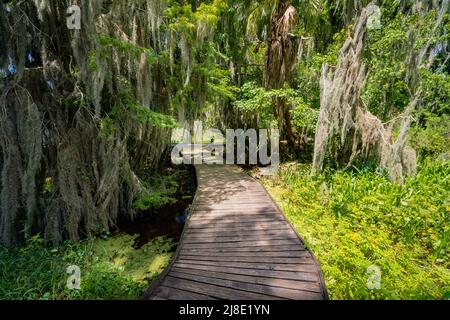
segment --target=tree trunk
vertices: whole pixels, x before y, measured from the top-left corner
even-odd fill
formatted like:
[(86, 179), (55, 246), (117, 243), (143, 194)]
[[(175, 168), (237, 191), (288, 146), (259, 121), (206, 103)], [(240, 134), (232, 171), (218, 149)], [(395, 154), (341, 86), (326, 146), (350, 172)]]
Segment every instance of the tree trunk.
[[(279, 89), (283, 87), (285, 83), (290, 81), (293, 67), (296, 62), (299, 43), (297, 37), (290, 33), (298, 20), (298, 14), (296, 8), (290, 4), (289, 0), (280, 0), (276, 11), (272, 18), (271, 27), (271, 34), (268, 41), (268, 50), (266, 60), (266, 65), (265, 84), (267, 89)], [(278, 120), (279, 124), (279, 128), (282, 140), (287, 140), (289, 146), (291, 150), (295, 150), (296, 142), (295, 132), (292, 127), (289, 106), (286, 99), (277, 97), (273, 102), (274, 114)]]

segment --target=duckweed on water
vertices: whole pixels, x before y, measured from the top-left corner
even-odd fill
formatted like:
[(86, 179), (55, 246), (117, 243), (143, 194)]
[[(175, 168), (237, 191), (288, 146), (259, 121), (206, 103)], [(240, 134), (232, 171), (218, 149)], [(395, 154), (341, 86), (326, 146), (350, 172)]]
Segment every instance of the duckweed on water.
[[(89, 239), (77, 244), (68, 242), (58, 247), (46, 247), (40, 237), (33, 237), (25, 247), (12, 249), (0, 247), (0, 300), (21, 299), (138, 299), (151, 282), (169, 263), (173, 255), (172, 250), (174, 244), (172, 240), (161, 237), (157, 238), (138, 249), (133, 248), (136, 236), (121, 234), (103, 239)], [(68, 290), (67, 285), (68, 275), (66, 271), (69, 265), (79, 266), (81, 270), (81, 290)]]

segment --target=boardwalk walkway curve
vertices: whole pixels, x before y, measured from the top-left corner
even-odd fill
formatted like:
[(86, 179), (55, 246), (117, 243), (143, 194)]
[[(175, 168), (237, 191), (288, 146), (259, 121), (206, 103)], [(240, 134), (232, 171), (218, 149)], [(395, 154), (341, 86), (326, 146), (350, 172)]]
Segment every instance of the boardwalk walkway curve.
[(266, 191), (263, 186), (235, 165), (196, 165), (198, 187), (189, 218), (186, 224), (178, 247), (172, 262), (149, 289), (143, 298), (153, 300), (212, 300), (216, 299), (239, 300), (275, 300), (279, 299), (310, 300), (328, 299), (327, 293), (320, 267), (312, 253), (306, 249), (302, 240)]

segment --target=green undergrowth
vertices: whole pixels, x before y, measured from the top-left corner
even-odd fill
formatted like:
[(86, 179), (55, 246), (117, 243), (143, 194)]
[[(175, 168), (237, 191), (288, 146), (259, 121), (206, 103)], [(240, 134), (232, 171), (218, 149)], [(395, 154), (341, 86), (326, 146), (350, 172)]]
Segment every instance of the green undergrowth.
[[(172, 257), (173, 242), (165, 238), (157, 238), (137, 250), (132, 247), (136, 236), (122, 234), (116, 236), (94, 239), (89, 239), (76, 244), (67, 242), (58, 247), (46, 247), (40, 237), (33, 237), (25, 247), (10, 249), (0, 247), (0, 300), (51, 300), (56, 299), (73, 300), (97, 299), (106, 300), (117, 299), (121, 300), (138, 299), (156, 276), (160, 274), (169, 263)], [(70, 275), (66, 273), (68, 266), (79, 266), (81, 272), (80, 290), (68, 289), (67, 284)]]
[(144, 183), (146, 191), (138, 198), (134, 204), (134, 208), (141, 211), (152, 209), (152, 208), (157, 209), (169, 204), (173, 204), (177, 202), (176, 194), (180, 187), (180, 180), (185, 178), (183, 171), (175, 171), (164, 175), (162, 174), (155, 174), (151, 177), (148, 177), (146, 182)]
[[(367, 169), (350, 172), (332, 171), (313, 178), (310, 174), (310, 166), (296, 163), (282, 166), (278, 176), (263, 180), (264, 184), (280, 205), (289, 219), (304, 238), (307, 245), (314, 253), (320, 262), (331, 299), (448, 299), (450, 290), (450, 200), (449, 196), (450, 184), (449, 177), (450, 169), (448, 162), (426, 160), (421, 164), (416, 177), (408, 179), (403, 186), (391, 183), (383, 173)], [(379, 286), (368, 288), (368, 282), (372, 281), (374, 267), (380, 270)]]

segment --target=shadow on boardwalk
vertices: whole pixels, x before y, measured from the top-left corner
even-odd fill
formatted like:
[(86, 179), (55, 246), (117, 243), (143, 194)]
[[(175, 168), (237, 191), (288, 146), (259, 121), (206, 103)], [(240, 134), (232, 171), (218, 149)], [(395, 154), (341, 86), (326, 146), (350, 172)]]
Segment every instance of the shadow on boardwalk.
[(328, 298), (320, 267), (312, 253), (306, 249), (303, 242), (263, 187), (235, 165), (197, 165), (198, 188), (189, 218), (173, 261), (146, 293), (143, 299), (160, 300), (198, 300), (221, 299), (240, 300), (311, 299), (316, 300)]

